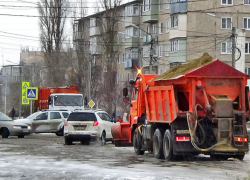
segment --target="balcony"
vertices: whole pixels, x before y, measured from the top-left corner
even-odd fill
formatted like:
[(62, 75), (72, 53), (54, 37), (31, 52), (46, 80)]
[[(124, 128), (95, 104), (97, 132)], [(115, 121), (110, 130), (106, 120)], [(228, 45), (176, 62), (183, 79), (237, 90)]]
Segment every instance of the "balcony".
[(100, 31), (99, 27), (95, 26), (91, 27), (90, 28), (90, 36), (93, 36), (100, 35)]
[(131, 38), (127, 38), (125, 41), (125, 48), (138, 47), (139, 45), (139, 37), (129, 37)]
[(125, 69), (136, 69), (134, 68), (138, 67), (138, 63), (139, 61), (138, 60), (126, 59), (124, 63), (125, 63)]
[(185, 13), (187, 12), (187, 2), (186, 1), (184, 2), (178, 2), (171, 4), (170, 13), (170, 14)]
[(129, 17), (126, 17), (124, 21), (125, 21), (125, 27), (133, 25), (137, 25), (137, 27), (140, 23), (140, 17), (137, 15), (133, 15)]
[(74, 35), (74, 41), (81, 40), (82, 40), (84, 36), (84, 32), (75, 32)]
[(145, 23), (154, 23), (158, 21), (159, 15), (158, 17), (159, 11), (159, 0), (151, 0), (151, 4), (150, 5), (146, 5), (141, 8), (143, 8), (142, 17), (142, 22)]

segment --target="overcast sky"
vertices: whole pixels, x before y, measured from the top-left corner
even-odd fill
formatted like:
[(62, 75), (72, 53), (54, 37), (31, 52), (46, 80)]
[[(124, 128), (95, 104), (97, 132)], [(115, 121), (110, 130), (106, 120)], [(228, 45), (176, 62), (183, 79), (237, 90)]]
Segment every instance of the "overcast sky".
[[(39, 22), (37, 4), (40, 0), (0, 0), (0, 66), (12, 64), (19, 64), (21, 48), (27, 48), (31, 51), (40, 51), (39, 34), (40, 33), (39, 28)], [(95, 10), (93, 7), (96, 7), (98, 0), (82, 0), (83, 3), (87, 1), (86, 5), (88, 10), (88, 14), (93, 14)], [(66, 29), (67, 35), (72, 36), (72, 18), (69, 17)], [(68, 0), (71, 2), (81, 2), (81, 0)], [(124, 0), (122, 2), (127, 2), (130, 0)]]

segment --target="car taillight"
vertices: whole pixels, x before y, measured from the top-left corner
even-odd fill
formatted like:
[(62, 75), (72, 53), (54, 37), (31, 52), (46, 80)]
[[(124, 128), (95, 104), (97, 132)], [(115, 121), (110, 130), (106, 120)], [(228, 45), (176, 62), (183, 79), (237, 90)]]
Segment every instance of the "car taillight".
[(176, 136), (175, 139), (175, 141), (190, 141), (190, 137), (186, 136)]
[(98, 126), (99, 122), (98, 124), (98, 121), (94, 121), (93, 126)]
[(248, 142), (248, 138), (244, 138), (244, 142)]
[(68, 126), (68, 121), (65, 121), (64, 126)]

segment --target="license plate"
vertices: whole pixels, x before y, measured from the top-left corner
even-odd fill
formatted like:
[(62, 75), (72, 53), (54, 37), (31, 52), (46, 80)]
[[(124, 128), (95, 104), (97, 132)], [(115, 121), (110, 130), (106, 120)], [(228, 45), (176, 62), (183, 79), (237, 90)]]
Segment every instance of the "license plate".
[(86, 126), (82, 126), (78, 125), (79, 126), (74, 126), (74, 130), (85, 130), (86, 128)]
[(29, 132), (29, 130), (23, 130), (24, 133)]

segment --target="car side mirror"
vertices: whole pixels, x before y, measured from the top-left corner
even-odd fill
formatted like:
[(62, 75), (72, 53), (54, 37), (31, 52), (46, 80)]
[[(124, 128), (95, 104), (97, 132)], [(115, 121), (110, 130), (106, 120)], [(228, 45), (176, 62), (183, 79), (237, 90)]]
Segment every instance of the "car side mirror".
[(112, 118), (111, 122), (116, 123), (116, 119), (114, 118)]

